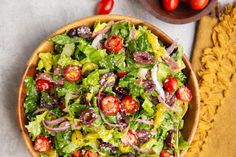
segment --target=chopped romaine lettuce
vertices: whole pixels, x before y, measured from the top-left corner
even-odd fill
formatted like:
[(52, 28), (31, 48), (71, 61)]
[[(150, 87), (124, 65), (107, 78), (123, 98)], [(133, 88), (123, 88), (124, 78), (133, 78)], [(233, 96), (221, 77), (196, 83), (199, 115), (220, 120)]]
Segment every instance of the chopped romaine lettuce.
[(41, 134), (42, 129), (41, 127), (41, 123), (44, 119), (48, 112), (49, 111), (45, 111), (43, 114), (39, 115), (36, 116), (36, 120), (31, 122), (29, 122), (29, 124), (25, 126), (28, 130), (28, 132), (29, 132), (31, 136), (33, 141), (34, 141), (37, 136)]
[(92, 72), (86, 77), (88, 78), (84, 78), (83, 81), (83, 85), (86, 86), (94, 86), (99, 85), (99, 81), (100, 79), (99, 75), (100, 77), (99, 72), (100, 71), (96, 70)]
[(40, 70), (45, 69), (46, 72), (49, 72), (51, 69), (53, 65), (53, 57), (51, 53), (49, 52), (45, 53), (40, 53), (39, 56), (40, 59), (38, 63), (37, 70)]
[(80, 38), (72, 38), (68, 36), (65, 34), (60, 34), (62, 35), (57, 35), (48, 39), (48, 41), (53, 42), (60, 45), (64, 45), (74, 43), (78, 43), (78, 42)]
[(104, 23), (106, 22), (102, 23), (100, 21), (96, 21), (94, 25), (94, 28), (93, 33), (96, 33), (100, 31), (105, 28), (108, 24), (109, 23)]
[(131, 26), (130, 23), (126, 22), (119, 22), (121, 23), (117, 23), (113, 25), (111, 31), (110, 30), (110, 35), (118, 35), (127, 40), (129, 40), (131, 30)]
[(180, 45), (178, 45), (177, 50), (171, 57), (176, 61), (179, 67), (178, 71), (179, 70), (180, 71), (185, 68), (185, 65), (182, 59), (183, 59), (184, 52), (183, 51), (183, 47)]
[(62, 54), (64, 54), (68, 56), (69, 57), (74, 53), (75, 49), (75, 44), (73, 43), (69, 44), (66, 44), (63, 49), (62, 52)]
[(70, 145), (72, 133), (71, 131), (60, 131), (62, 132), (57, 132), (55, 135), (54, 139), (55, 143), (55, 149), (59, 152), (57, 153), (61, 156), (65, 155), (65, 151), (64, 153), (63, 148), (67, 146), (69, 143)]
[(99, 63), (100, 63), (100, 66), (111, 70), (125, 71), (126, 70), (125, 59), (125, 53), (113, 54), (115, 53), (111, 54), (102, 59)]
[(61, 54), (59, 60), (58, 61), (58, 65), (63, 66), (61, 67), (65, 67), (69, 65), (79, 65), (80, 66), (81, 65), (79, 61), (75, 60), (74, 60), (70, 57), (65, 54)]

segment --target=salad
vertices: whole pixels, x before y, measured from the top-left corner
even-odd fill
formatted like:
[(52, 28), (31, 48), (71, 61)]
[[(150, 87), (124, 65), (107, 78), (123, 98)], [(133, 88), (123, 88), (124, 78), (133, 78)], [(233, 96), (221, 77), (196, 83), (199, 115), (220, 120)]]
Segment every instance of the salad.
[(25, 77), (26, 96), (24, 101), (25, 115), (29, 121), (26, 127), (32, 140), (35, 151), (39, 152), (40, 157), (106, 157), (110, 156), (119, 157), (168, 157), (173, 156), (178, 157), (180, 152), (188, 148), (189, 144), (184, 139), (180, 131), (183, 127), (184, 123), (183, 118), (188, 108), (188, 103), (192, 97), (191, 91), (185, 86), (186, 78), (182, 70), (186, 67), (182, 60), (183, 56), (183, 48), (175, 42), (168, 48), (145, 26), (134, 26), (128, 21), (112, 21), (104, 23), (97, 21), (93, 27), (81, 26), (70, 29), (63, 34), (57, 35), (48, 39), (54, 46), (52, 52), (40, 52), (37, 70), (35, 77)]

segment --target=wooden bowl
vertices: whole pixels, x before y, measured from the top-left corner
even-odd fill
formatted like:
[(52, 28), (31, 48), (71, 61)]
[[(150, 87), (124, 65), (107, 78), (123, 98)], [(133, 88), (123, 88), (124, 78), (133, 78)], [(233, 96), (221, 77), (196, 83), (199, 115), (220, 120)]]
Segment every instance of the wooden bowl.
[[(24, 126), (27, 124), (27, 120), (25, 116), (24, 107), (24, 101), (26, 94), (26, 90), (24, 84), (24, 80), (26, 76), (35, 76), (37, 63), (39, 59), (38, 54), (41, 52), (50, 52), (53, 48), (53, 44), (45, 40), (39, 46), (34, 52), (31, 57), (28, 61), (26, 65), (25, 70), (20, 80), (18, 89), (17, 94), (17, 116), (20, 129), (24, 141), (30, 153), (33, 157), (37, 157), (40, 155), (34, 151), (32, 143), (27, 130)], [(186, 66), (185, 73), (188, 77), (188, 87), (192, 90), (193, 94), (193, 98), (190, 103), (189, 108), (184, 118), (185, 119), (185, 123), (184, 127), (182, 131), (183, 135), (188, 142), (191, 143), (195, 134), (198, 122), (200, 105), (198, 83), (195, 75), (191, 67), (190, 63), (186, 57), (184, 57), (184, 62)], [(150, 24), (141, 20), (130, 17), (117, 15), (104, 15), (102, 16), (95, 16), (82, 19), (73, 22), (59, 29), (50, 36), (51, 37), (60, 34), (64, 33), (65, 31), (77, 26), (84, 25), (88, 26), (92, 26), (95, 21), (99, 20), (102, 22), (107, 22), (111, 20), (117, 21), (120, 20), (127, 20), (136, 25), (144, 25), (148, 27), (155, 35), (157, 35), (160, 40), (164, 42), (164, 44), (169, 45), (174, 41), (164, 33), (157, 28)], [(185, 152), (182, 152), (181, 155), (183, 156)]]
[(217, 0), (209, 0), (209, 2), (208, 4), (203, 10), (199, 11), (193, 10), (188, 3), (186, 3), (180, 2), (180, 3), (177, 9), (172, 12), (166, 11), (163, 7), (161, 1), (162, 0), (140, 0), (140, 3), (152, 14), (159, 19), (166, 22), (174, 24), (183, 24), (193, 22), (198, 20), (205, 15), (209, 14), (212, 9), (216, 6), (217, 2)]

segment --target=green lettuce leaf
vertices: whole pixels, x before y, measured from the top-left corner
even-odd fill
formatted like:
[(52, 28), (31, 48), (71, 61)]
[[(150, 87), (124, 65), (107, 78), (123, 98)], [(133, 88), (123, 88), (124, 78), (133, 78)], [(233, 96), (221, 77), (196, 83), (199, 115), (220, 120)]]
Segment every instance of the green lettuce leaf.
[(62, 54), (64, 54), (68, 56), (70, 56), (74, 53), (75, 49), (75, 44), (73, 43), (69, 44), (66, 44), (63, 49), (62, 52)]
[(80, 65), (78, 66), (82, 65), (78, 62), (80, 61), (74, 60), (70, 57), (65, 54), (61, 54), (59, 60), (58, 61), (58, 65), (62, 65), (60, 66), (65, 67), (69, 65)]
[(150, 115), (148, 116), (152, 116), (154, 113), (154, 108), (153, 110), (154, 106), (151, 101), (147, 98), (146, 97), (142, 105), (143, 109)]
[(25, 112), (27, 113), (31, 113), (37, 109), (38, 91), (37, 93), (36, 83), (32, 77), (26, 77), (25, 81), (23, 82), (25, 82), (26, 92), (26, 98), (24, 104)]
[(105, 56), (107, 56), (106, 50), (104, 49), (100, 49), (98, 50), (91, 45), (83, 39), (81, 38), (79, 41), (79, 45), (77, 47), (79, 51), (83, 52), (86, 56), (87, 57), (80, 62), (83, 64), (87, 62), (92, 62), (97, 63), (102, 60)]
[(150, 46), (151, 46), (149, 42), (148, 43), (147, 34), (143, 34), (136, 40), (132, 40), (128, 42), (128, 49), (130, 52), (141, 51), (148, 51), (150, 50)]
[(38, 63), (37, 70), (40, 70), (45, 69), (46, 72), (49, 72), (51, 69), (53, 65), (53, 55), (49, 52), (45, 53), (40, 53), (39, 56), (40, 59)]
[(113, 53), (109, 55), (104, 58), (99, 62), (101, 67), (103, 67), (107, 69), (114, 70), (122, 71), (126, 71), (125, 57), (126, 59), (125, 53), (122, 53), (116, 54)]
[(29, 122), (29, 124), (25, 126), (28, 130), (28, 132), (29, 132), (31, 136), (33, 141), (34, 141), (37, 136), (41, 134), (42, 128), (41, 123), (44, 119), (48, 112), (49, 111), (45, 111), (43, 114), (39, 115), (36, 116), (36, 120), (31, 122)]
[(99, 75), (100, 77), (99, 72), (100, 71), (96, 70), (92, 72), (86, 77), (88, 78), (84, 78), (83, 81), (83, 85), (86, 86), (95, 86), (99, 85), (99, 81), (100, 79)]
[(101, 23), (100, 21), (96, 21), (94, 25), (94, 28), (93, 33), (96, 33), (105, 28), (108, 24), (109, 23)]
[(181, 70), (185, 68), (185, 65), (183, 61), (183, 57), (184, 53), (183, 48), (181, 45), (178, 45), (177, 51), (171, 56), (177, 63), (180, 68), (178, 69)]
[(79, 43), (77, 42), (81, 39), (79, 38), (72, 38), (68, 36), (65, 34), (60, 34), (62, 35), (57, 35), (48, 39), (49, 42), (53, 42), (60, 45), (64, 45), (74, 43)]
[(66, 155), (65, 154), (65, 152), (63, 152), (63, 148), (70, 144), (71, 140), (71, 138), (72, 132), (70, 131), (60, 131), (62, 132), (57, 132), (55, 135), (54, 140), (55, 148), (60, 156)]
[(118, 35), (127, 40), (129, 40), (131, 30), (131, 26), (130, 23), (126, 22), (119, 22), (121, 23), (114, 24), (111, 29), (110, 35)]
[(158, 81), (163, 82), (165, 79), (166, 78), (170, 75), (172, 70), (171, 70), (169, 66), (162, 62), (160, 62), (158, 66), (157, 77)]

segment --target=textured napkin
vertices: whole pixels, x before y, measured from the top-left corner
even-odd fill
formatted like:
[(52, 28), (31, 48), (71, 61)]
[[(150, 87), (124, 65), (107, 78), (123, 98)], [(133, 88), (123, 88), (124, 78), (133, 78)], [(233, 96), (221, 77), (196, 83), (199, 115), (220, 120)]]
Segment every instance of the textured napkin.
[(200, 118), (198, 128), (194, 140), (186, 156), (191, 157), (236, 157), (236, 79), (236, 9), (231, 6), (227, 6), (223, 14), (217, 18), (217, 17), (206, 16), (201, 19), (198, 26), (198, 30), (196, 36), (195, 45), (192, 58), (192, 62), (193, 68), (197, 75), (200, 89), (201, 101)]

